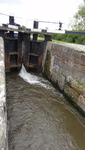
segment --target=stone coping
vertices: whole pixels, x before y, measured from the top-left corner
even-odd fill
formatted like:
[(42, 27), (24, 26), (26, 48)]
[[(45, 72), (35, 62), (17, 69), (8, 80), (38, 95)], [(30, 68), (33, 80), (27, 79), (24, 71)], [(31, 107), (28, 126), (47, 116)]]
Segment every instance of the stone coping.
[(49, 45), (51, 44), (52, 46), (52, 44), (55, 45), (59, 45), (63, 47), (67, 47), (73, 50), (80, 51), (81, 52), (85, 52), (85, 45), (78, 44), (68, 43), (64, 43), (52, 42), (48, 41)]

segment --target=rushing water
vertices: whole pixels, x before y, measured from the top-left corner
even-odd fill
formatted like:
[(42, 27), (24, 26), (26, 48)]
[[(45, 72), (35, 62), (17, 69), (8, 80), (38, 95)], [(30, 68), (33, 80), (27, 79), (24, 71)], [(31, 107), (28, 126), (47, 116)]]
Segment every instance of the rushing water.
[(7, 74), (6, 79), (7, 85), (6, 83), (7, 94), (7, 98), (8, 120), (8, 128), (9, 150), (85, 150), (85, 118), (82, 117), (65, 99), (47, 80), (42, 77), (42, 75), (36, 75), (29, 73), (28, 74), (23, 66), (22, 69), (19, 74), (15, 73), (13, 73)]

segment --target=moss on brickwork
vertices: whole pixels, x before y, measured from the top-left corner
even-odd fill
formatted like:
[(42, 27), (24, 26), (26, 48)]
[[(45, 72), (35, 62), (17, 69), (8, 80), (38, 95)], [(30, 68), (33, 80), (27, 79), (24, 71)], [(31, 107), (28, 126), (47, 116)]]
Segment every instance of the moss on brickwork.
[(50, 71), (51, 59), (51, 53), (48, 49), (47, 51), (46, 58), (44, 68), (44, 73), (47, 77), (48, 76), (49, 79)]
[(60, 71), (60, 75), (64, 76), (66, 79), (66, 76), (61, 72)]
[(77, 84), (78, 88), (82, 90), (83, 89), (83, 85), (81, 83), (77, 82)]
[(69, 86), (66, 84), (64, 88), (64, 93), (69, 94), (70, 93)]
[(64, 93), (68, 95), (69, 96), (73, 97), (74, 101), (77, 102), (80, 94), (81, 96), (83, 93), (82, 88), (83, 88), (81, 83), (80, 85), (80, 83), (76, 81), (77, 82), (69, 81), (71, 82), (66, 82), (64, 86)]
[[(45, 76), (59, 91), (63, 93), (63, 95), (68, 99), (66, 100), (70, 100), (71, 103), (83, 113), (85, 114), (85, 82), (84, 77), (85, 79), (85, 74), (84, 70), (85, 66), (84, 65), (82, 60), (81, 62), (81, 56), (85, 59), (83, 52), (84, 52), (84, 47), (78, 46), (77, 49), (75, 45), (59, 44), (58, 42), (57, 44), (50, 42), (49, 44), (49, 41), (47, 45), (48, 51), (47, 49), (46, 56), (44, 66), (44, 72), (43, 72)], [(82, 53), (80, 53), (80, 48), (82, 51)], [(75, 52), (74, 50), (75, 48)], [(83, 96), (83, 100), (82, 98)]]

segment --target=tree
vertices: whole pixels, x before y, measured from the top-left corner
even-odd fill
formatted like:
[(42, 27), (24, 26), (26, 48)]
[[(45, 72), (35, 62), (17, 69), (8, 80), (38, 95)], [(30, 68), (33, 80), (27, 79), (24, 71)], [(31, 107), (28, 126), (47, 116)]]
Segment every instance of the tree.
[(26, 28), (23, 24), (22, 26), (22, 29), (25, 30), (26, 30)]
[(72, 22), (71, 20), (71, 28), (74, 30), (85, 30), (85, 0), (83, 0), (83, 2), (78, 8), (78, 12), (74, 15), (73, 19), (74, 18)]

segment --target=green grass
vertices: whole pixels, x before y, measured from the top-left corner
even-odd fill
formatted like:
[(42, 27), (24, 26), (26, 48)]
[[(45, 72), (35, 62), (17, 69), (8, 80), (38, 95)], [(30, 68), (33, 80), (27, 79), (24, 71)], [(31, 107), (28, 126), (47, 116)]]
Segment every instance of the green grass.
[(44, 40), (44, 37), (38, 37), (38, 39), (43, 40)]
[[(60, 41), (52, 39), (53, 42), (63, 43), (67, 43), (66, 42), (62, 41)], [(38, 39), (43, 40), (44, 40), (44, 37), (38, 37)]]
[(68, 42), (60, 41), (52, 39), (53, 42), (63, 43), (67, 43)]

